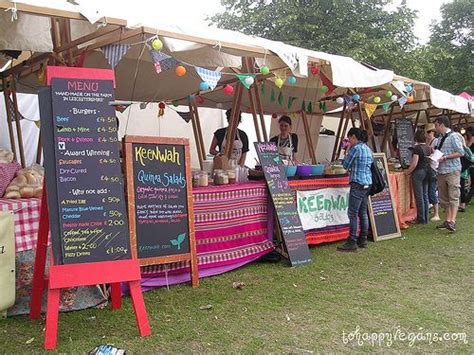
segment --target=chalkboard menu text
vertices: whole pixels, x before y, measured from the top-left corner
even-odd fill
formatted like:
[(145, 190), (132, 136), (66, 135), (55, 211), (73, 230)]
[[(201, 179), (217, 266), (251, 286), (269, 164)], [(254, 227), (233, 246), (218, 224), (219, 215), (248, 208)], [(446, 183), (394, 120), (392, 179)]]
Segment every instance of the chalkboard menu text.
[(308, 247), (303, 229), (295, 203), (294, 195), (289, 186), (287, 178), (282, 164), (279, 157), (277, 146), (273, 143), (255, 143), (255, 147), (262, 167), (272, 201), (275, 209), (290, 262), (292, 266), (297, 266), (306, 264), (312, 261), (311, 254)]
[(414, 144), (414, 137), (413, 126), (411, 121), (407, 119), (396, 119), (395, 122), (396, 131), (400, 158), (400, 162), (403, 168), (407, 168), (410, 164), (412, 159), (412, 152), (410, 148), (412, 148)]

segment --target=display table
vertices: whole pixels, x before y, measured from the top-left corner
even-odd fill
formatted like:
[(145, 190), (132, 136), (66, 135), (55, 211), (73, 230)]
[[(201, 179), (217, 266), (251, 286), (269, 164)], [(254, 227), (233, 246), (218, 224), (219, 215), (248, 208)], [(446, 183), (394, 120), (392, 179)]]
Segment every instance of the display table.
[(415, 220), (417, 215), (416, 205), (410, 177), (406, 175), (402, 172), (390, 172), (389, 175), (390, 183), (397, 212), (400, 228), (404, 229), (408, 228), (408, 222)]

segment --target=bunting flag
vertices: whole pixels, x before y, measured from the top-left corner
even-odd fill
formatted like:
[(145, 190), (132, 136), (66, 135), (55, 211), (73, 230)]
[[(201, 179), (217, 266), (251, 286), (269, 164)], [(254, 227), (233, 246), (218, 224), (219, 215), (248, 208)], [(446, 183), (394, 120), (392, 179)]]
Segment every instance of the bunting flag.
[(41, 121), (39, 120), (33, 122), (35, 123), (35, 124), (38, 129), (40, 129), (41, 123)]
[(313, 111), (313, 107), (312, 102), (309, 102), (308, 106), (307, 107), (307, 112), (312, 113)]
[(274, 88), (273, 90), (273, 87), (271, 91), (270, 102), (274, 102), (276, 100)]
[(345, 104), (346, 102), (346, 106), (348, 106), (353, 102), (351, 96), (345, 95), (344, 94), (343, 100), (344, 99)]
[(319, 73), (321, 80), (324, 85), (328, 87), (329, 90), (325, 93), (325, 95), (329, 95), (334, 91), (335, 87), (331, 81), (320, 71)]
[(222, 74), (220, 72), (216, 71), (212, 71), (204, 68), (198, 67), (196, 65), (195, 69), (198, 74), (203, 81), (208, 83), (209, 84), (210, 90), (214, 90), (217, 85), (217, 84), (221, 78)]
[(403, 107), (407, 102), (407, 98), (403, 96), (401, 96), (398, 100), (398, 102), (401, 108), (403, 108)]
[(261, 90), (261, 95), (264, 96), (265, 96), (265, 90), (266, 92), (265, 87), (265, 86), (263, 82), (262, 81)]
[[(254, 80), (256, 76), (255, 74), (235, 74), (240, 81), (244, 86), (247, 89), (251, 88), (250, 87), (254, 82)], [(248, 82), (247, 80), (248, 78), (252, 78), (251, 82)]]
[(278, 96), (278, 101), (279, 105), (282, 105), (284, 100), (284, 98), (282, 93), (281, 90)]
[(172, 68), (176, 66), (179, 62), (171, 56), (167, 55), (162, 52), (158, 52), (154, 50), (151, 49), (150, 52), (155, 68), (156, 73), (158, 74), (164, 71), (170, 70)]
[(289, 96), (288, 99), (287, 107), (289, 111), (292, 107), (293, 103), (296, 98), (297, 97)]
[(132, 45), (126, 44), (112, 44), (105, 46), (101, 47), (102, 52), (103, 52), (105, 57), (114, 70), (118, 63), (127, 52), (131, 46)]
[(8, 97), (8, 109), (10, 113), (11, 122), (15, 122), (18, 118), (18, 120), (22, 120), (26, 118), (18, 111), (18, 113), (15, 109), (15, 105), (11, 97), (9, 95)]
[(302, 102), (301, 109), (304, 113), (306, 110), (306, 104), (304, 99)]
[(324, 113), (328, 112), (327, 111), (327, 109), (326, 102), (323, 101), (319, 103), (320, 110)]
[(368, 118), (370, 119), (372, 115), (373, 115), (377, 108), (377, 104), (374, 104), (364, 103), (364, 108)]
[(385, 113), (386, 112), (389, 110), (390, 110), (391, 104), (391, 102), (386, 102), (385, 104), (384, 102), (382, 106)]
[(190, 112), (184, 112), (176, 111), (186, 123), (189, 123), (192, 119), (192, 113)]

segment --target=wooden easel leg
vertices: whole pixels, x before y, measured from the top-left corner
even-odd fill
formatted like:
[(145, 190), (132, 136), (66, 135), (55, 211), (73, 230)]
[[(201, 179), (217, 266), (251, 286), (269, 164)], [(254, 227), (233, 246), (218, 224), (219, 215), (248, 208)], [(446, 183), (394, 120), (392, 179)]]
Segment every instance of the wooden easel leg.
[(111, 305), (113, 310), (118, 309), (120, 309), (122, 304), (121, 289), (121, 284), (119, 283), (113, 283), (109, 286), (111, 286)]
[(40, 317), (41, 313), (42, 298), (45, 284), (44, 280), (46, 263), (49, 225), (49, 219), (47, 205), (46, 189), (43, 187), (43, 192), (41, 206), (40, 218), (37, 243), (33, 278), (32, 285), (32, 292), (30, 304), (30, 319), (37, 319)]
[(60, 289), (48, 289), (47, 305), (46, 316), (45, 339), (44, 348), (47, 350), (52, 350), (56, 348), (57, 342), (58, 321), (59, 309), (59, 305)]
[(136, 320), (139, 333), (141, 337), (147, 336), (151, 334), (151, 330), (148, 319), (143, 298), (143, 295), (141, 291), (140, 281), (130, 281), (129, 284), (130, 295), (131, 295)]

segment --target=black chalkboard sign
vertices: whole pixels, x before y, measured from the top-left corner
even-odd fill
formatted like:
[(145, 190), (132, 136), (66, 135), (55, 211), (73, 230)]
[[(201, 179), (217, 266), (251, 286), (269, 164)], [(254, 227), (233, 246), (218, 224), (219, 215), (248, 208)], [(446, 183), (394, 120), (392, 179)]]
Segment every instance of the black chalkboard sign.
[(400, 157), (400, 162), (403, 168), (407, 168), (410, 164), (412, 159), (412, 153), (411, 149), (414, 145), (414, 135), (413, 126), (411, 121), (407, 119), (395, 119), (395, 127), (397, 136), (398, 146)]
[(193, 208), (192, 201), (192, 189), (190, 165), (189, 140), (185, 139), (156, 137), (126, 136), (124, 140), (125, 148), (127, 187), (129, 206), (130, 231), (133, 251), (140, 261), (141, 265), (148, 265), (178, 261), (191, 260), (196, 264)]
[(51, 82), (51, 91), (45, 89), (40, 92), (41, 126), (44, 137), (45, 161), (45, 174), (51, 225), (51, 234), (55, 263), (62, 264), (108, 261), (131, 258), (127, 216), (125, 205), (124, 188), (120, 164), (116, 121), (114, 108), (108, 104), (114, 100), (113, 80), (102, 80), (53, 78)]
[(292, 266), (299, 266), (312, 262), (311, 254), (308, 247), (299, 215), (297, 211), (292, 190), (289, 186), (287, 178), (282, 164), (279, 157), (277, 146), (273, 143), (254, 143), (264, 174), (270, 194), (280, 226), (282, 235), (288, 255), (289, 260)]
[(375, 241), (394, 238), (401, 236), (400, 229), (398, 221), (398, 217), (395, 206), (390, 183), (388, 176), (388, 167), (386, 157), (384, 153), (374, 153), (374, 161), (381, 173), (385, 181), (385, 187), (383, 191), (373, 196), (369, 197), (369, 216), (371, 224), (372, 233)]

